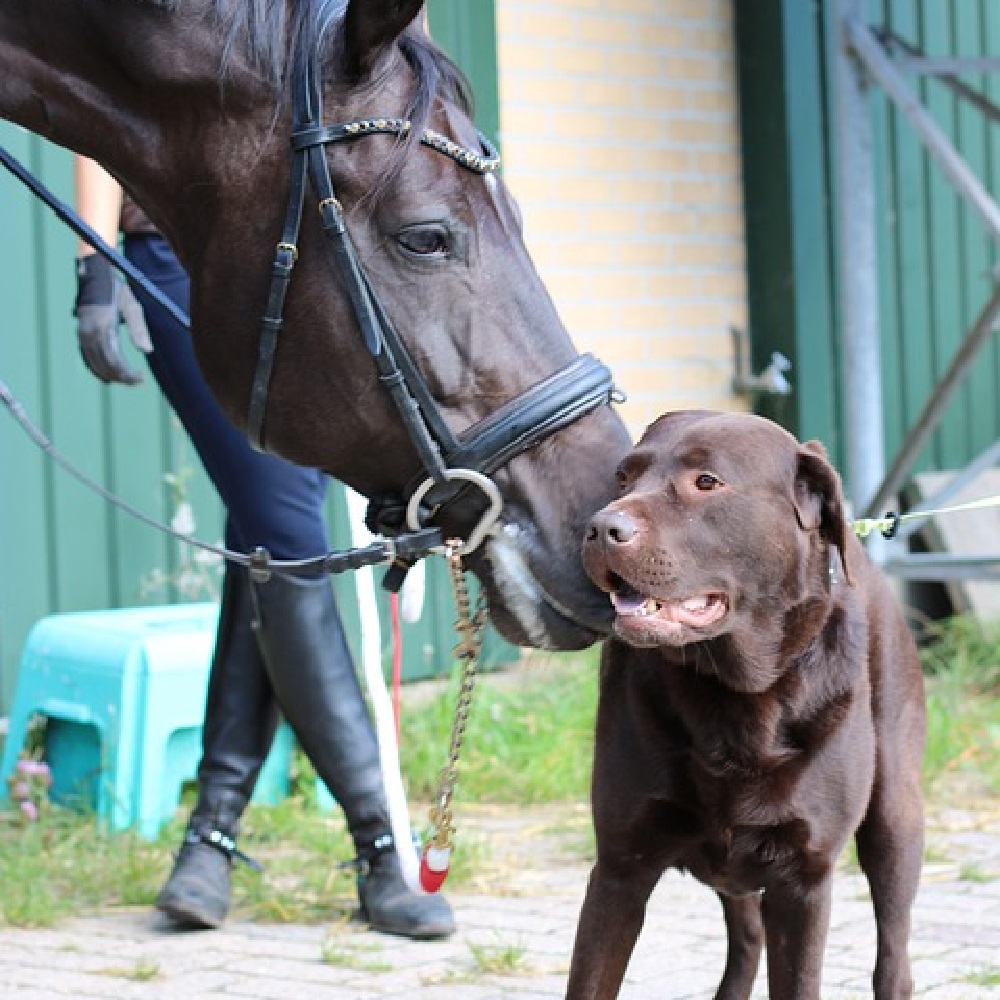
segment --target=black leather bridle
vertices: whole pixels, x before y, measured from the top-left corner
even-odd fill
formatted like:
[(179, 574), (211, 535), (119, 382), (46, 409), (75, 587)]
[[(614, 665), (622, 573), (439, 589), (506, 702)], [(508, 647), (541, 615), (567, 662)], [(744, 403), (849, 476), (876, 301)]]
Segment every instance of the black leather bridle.
[[(540, 382), (458, 436), (451, 431), (418, 368), (371, 287), (345, 223), (343, 208), (336, 196), (325, 154), (326, 145), (378, 133), (405, 135), (411, 128), (409, 121), (395, 118), (366, 119), (324, 126), (316, 57), (308, 56), (296, 72), (290, 191), (282, 234), (276, 249), (266, 311), (262, 320), (258, 356), (249, 405), (248, 434), (255, 447), (262, 450), (267, 399), (282, 320), (284, 301), (298, 254), (297, 245), (307, 184), (313, 186), (321, 218), (365, 345), (374, 360), (380, 381), (390, 394), (419, 457), (424, 474), (395, 501), (373, 501), (368, 524), (384, 534), (400, 530), (398, 511), (405, 510), (406, 527), (420, 529), (428, 514), (428, 494), (435, 510), (471, 484), (483, 491), (490, 506), (464, 544), (465, 553), (477, 547), (497, 519), (502, 505), (499, 490), (489, 477), (510, 460), (586, 414), (611, 401), (615, 392), (609, 368), (587, 353)], [(418, 141), (475, 173), (488, 174), (500, 166), (497, 152), (481, 134), (482, 153), (474, 152), (429, 129), (423, 132)], [(397, 511), (396, 519), (384, 516), (387, 509)]]

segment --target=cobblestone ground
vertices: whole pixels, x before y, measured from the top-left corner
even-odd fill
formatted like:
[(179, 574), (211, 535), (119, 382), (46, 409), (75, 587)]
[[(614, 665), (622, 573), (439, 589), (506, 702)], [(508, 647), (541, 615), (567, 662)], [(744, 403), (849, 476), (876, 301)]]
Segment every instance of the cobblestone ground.
[[(489, 872), (482, 885), (450, 893), (460, 931), (446, 942), (416, 943), (381, 936), (353, 924), (300, 926), (230, 921), (222, 931), (173, 932), (151, 911), (118, 909), (75, 919), (50, 930), (0, 930), (0, 999), (5, 1000), (56, 1000), (67, 997), (107, 1000), (196, 1000), (214, 998), (254, 1000), (360, 1000), (419, 996), (423, 1000), (539, 1000), (563, 995), (574, 929), (589, 866), (585, 859), (588, 824), (583, 809), (478, 812), (465, 821), (490, 843)], [(1000, 997), (1000, 807), (936, 812), (929, 820), (927, 863), (915, 912), (912, 948), (918, 996), (934, 1000), (975, 1000)], [(658, 887), (621, 996), (626, 1000), (706, 998), (712, 995), (724, 962), (721, 912), (713, 894), (689, 878), (670, 873)], [(874, 953), (874, 925), (864, 878), (846, 866), (838, 878), (824, 977), (823, 1000), (870, 997), (869, 977)], [(753, 997), (767, 996), (760, 977)]]

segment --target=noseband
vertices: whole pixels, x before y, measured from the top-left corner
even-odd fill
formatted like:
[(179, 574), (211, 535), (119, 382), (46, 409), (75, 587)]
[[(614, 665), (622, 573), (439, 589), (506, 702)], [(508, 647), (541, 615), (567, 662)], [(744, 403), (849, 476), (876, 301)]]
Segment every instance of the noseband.
[[(611, 401), (614, 391), (610, 369), (591, 355), (584, 354), (457, 436), (452, 433), (421, 374), (371, 286), (345, 224), (343, 207), (336, 196), (325, 154), (325, 145), (374, 134), (407, 135), (412, 125), (402, 118), (377, 118), (323, 126), (321, 92), (315, 57), (309, 56), (296, 74), (290, 191), (281, 240), (277, 244), (266, 310), (263, 318), (248, 414), (248, 434), (254, 447), (263, 450), (265, 412), (287, 290), (298, 254), (297, 247), (307, 182), (317, 196), (319, 212), (365, 345), (373, 358), (380, 382), (390, 394), (419, 457), (423, 472), (419, 480), (396, 500), (372, 502), (368, 521), (383, 534), (401, 530), (399, 512), (405, 510), (405, 526), (415, 531), (424, 525), (430, 507), (434, 511), (471, 485), (482, 491), (489, 507), (464, 543), (463, 552), (470, 552), (480, 544), (499, 516), (503, 500), (490, 475), (518, 455), (588, 413)], [(498, 169), (500, 160), (494, 147), (480, 134), (483, 153), (474, 152), (427, 128), (418, 141), (472, 172), (485, 175)]]

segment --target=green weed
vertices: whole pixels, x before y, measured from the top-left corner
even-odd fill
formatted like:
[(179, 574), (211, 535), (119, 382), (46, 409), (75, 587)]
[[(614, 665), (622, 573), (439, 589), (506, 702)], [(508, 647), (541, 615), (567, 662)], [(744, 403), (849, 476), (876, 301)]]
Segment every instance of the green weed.
[(964, 981), (972, 985), (982, 986), (987, 987), (1000, 986), (1000, 967), (993, 966), (984, 968), (965, 977)]
[(981, 865), (974, 862), (961, 864), (958, 874), (959, 879), (963, 881), (978, 883), (988, 883), (993, 881), (994, 876)]
[(525, 948), (522, 944), (508, 943), (503, 943), (495, 945), (479, 944), (470, 941), (469, 946), (475, 965), (476, 972), (481, 974), (510, 975), (523, 971)]
[(392, 971), (393, 967), (392, 963), (385, 959), (376, 956), (382, 949), (370, 946), (366, 947), (355, 945), (345, 946), (343, 941), (328, 937), (321, 945), (321, 959), (326, 964), (339, 967), (374, 973)]
[(132, 834), (112, 835), (102, 832), (92, 817), (52, 806), (40, 821), (23, 827), (10, 821), (9, 814), (0, 813), (0, 883), (5, 887), (0, 897), (0, 923), (28, 927), (50, 926), (59, 919), (91, 906), (145, 904), (153, 902), (169, 863), (169, 850), (165, 844), (144, 842)]
[(157, 978), (160, 974), (160, 964), (154, 960), (146, 958), (140, 958), (131, 967), (111, 967), (97, 970), (97, 974), (106, 976), (126, 979), (137, 982), (147, 982)]

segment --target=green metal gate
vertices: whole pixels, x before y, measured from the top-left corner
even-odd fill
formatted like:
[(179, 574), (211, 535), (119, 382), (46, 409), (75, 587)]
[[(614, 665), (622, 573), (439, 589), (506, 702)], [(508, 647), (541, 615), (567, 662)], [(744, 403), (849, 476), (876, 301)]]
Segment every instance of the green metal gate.
[[(824, 439), (843, 469), (844, 412), (835, 253), (836, 187), (833, 170), (830, 84), (833, 4), (810, 0), (738, 0), (736, 26), (748, 247), (749, 306), (755, 371), (764, 367), (772, 350), (780, 350), (793, 361), (791, 398), (761, 401), (760, 409), (802, 436)], [(875, 86), (869, 96), (874, 125), (882, 370), (886, 455), (895, 454), (990, 292), (997, 253), (979, 224), (920, 145), (909, 126)], [(872, 0), (866, 5), (869, 24), (890, 29), (932, 57), (1000, 56), (1000, 6), (990, 0)], [(995, 340), (976, 359), (973, 373), (955, 396), (940, 427), (922, 454), (916, 470), (961, 467), (1000, 435), (1000, 351)], [(935, 79), (913, 83), (930, 112), (995, 198), (1000, 191), (1000, 136), (997, 126)], [(962, 78), (996, 102), (1000, 97), (1000, 75)]]
[[(72, 319), (74, 235), (4, 171), (0, 174), (0, 298), (3, 319), (0, 337), (0, 375), (55, 444), (98, 481), (149, 515), (168, 521), (176, 511), (179, 488), (195, 511), (198, 535), (208, 540), (221, 539), (223, 510), (188, 441), (149, 377), (141, 388), (103, 387), (87, 372), (78, 356)], [(208, 595), (181, 586), (199, 568), (188, 549), (118, 512), (53, 465), (5, 414), (0, 414), (0, 716), (10, 704), (23, 640), (34, 621), (51, 612), (169, 602)], [(430, 0), (431, 31), (470, 74), (477, 98), (481, 128), (496, 136), (498, 116), (493, 0)], [(451, 597), (443, 567), (431, 567), (424, 618), (403, 630), (408, 680), (447, 671), (451, 662)], [(72, 199), (71, 157), (63, 151), (12, 125), (0, 122), (0, 142), (63, 199)], [(339, 488), (330, 491), (329, 518), (335, 546), (349, 546), (345, 503)], [(358, 624), (351, 580), (346, 576), (335, 581), (349, 630), (357, 643)], [(491, 636), (488, 651), (495, 662), (513, 659), (517, 651)], [(218, 577), (218, 569), (205, 569), (206, 586)]]

